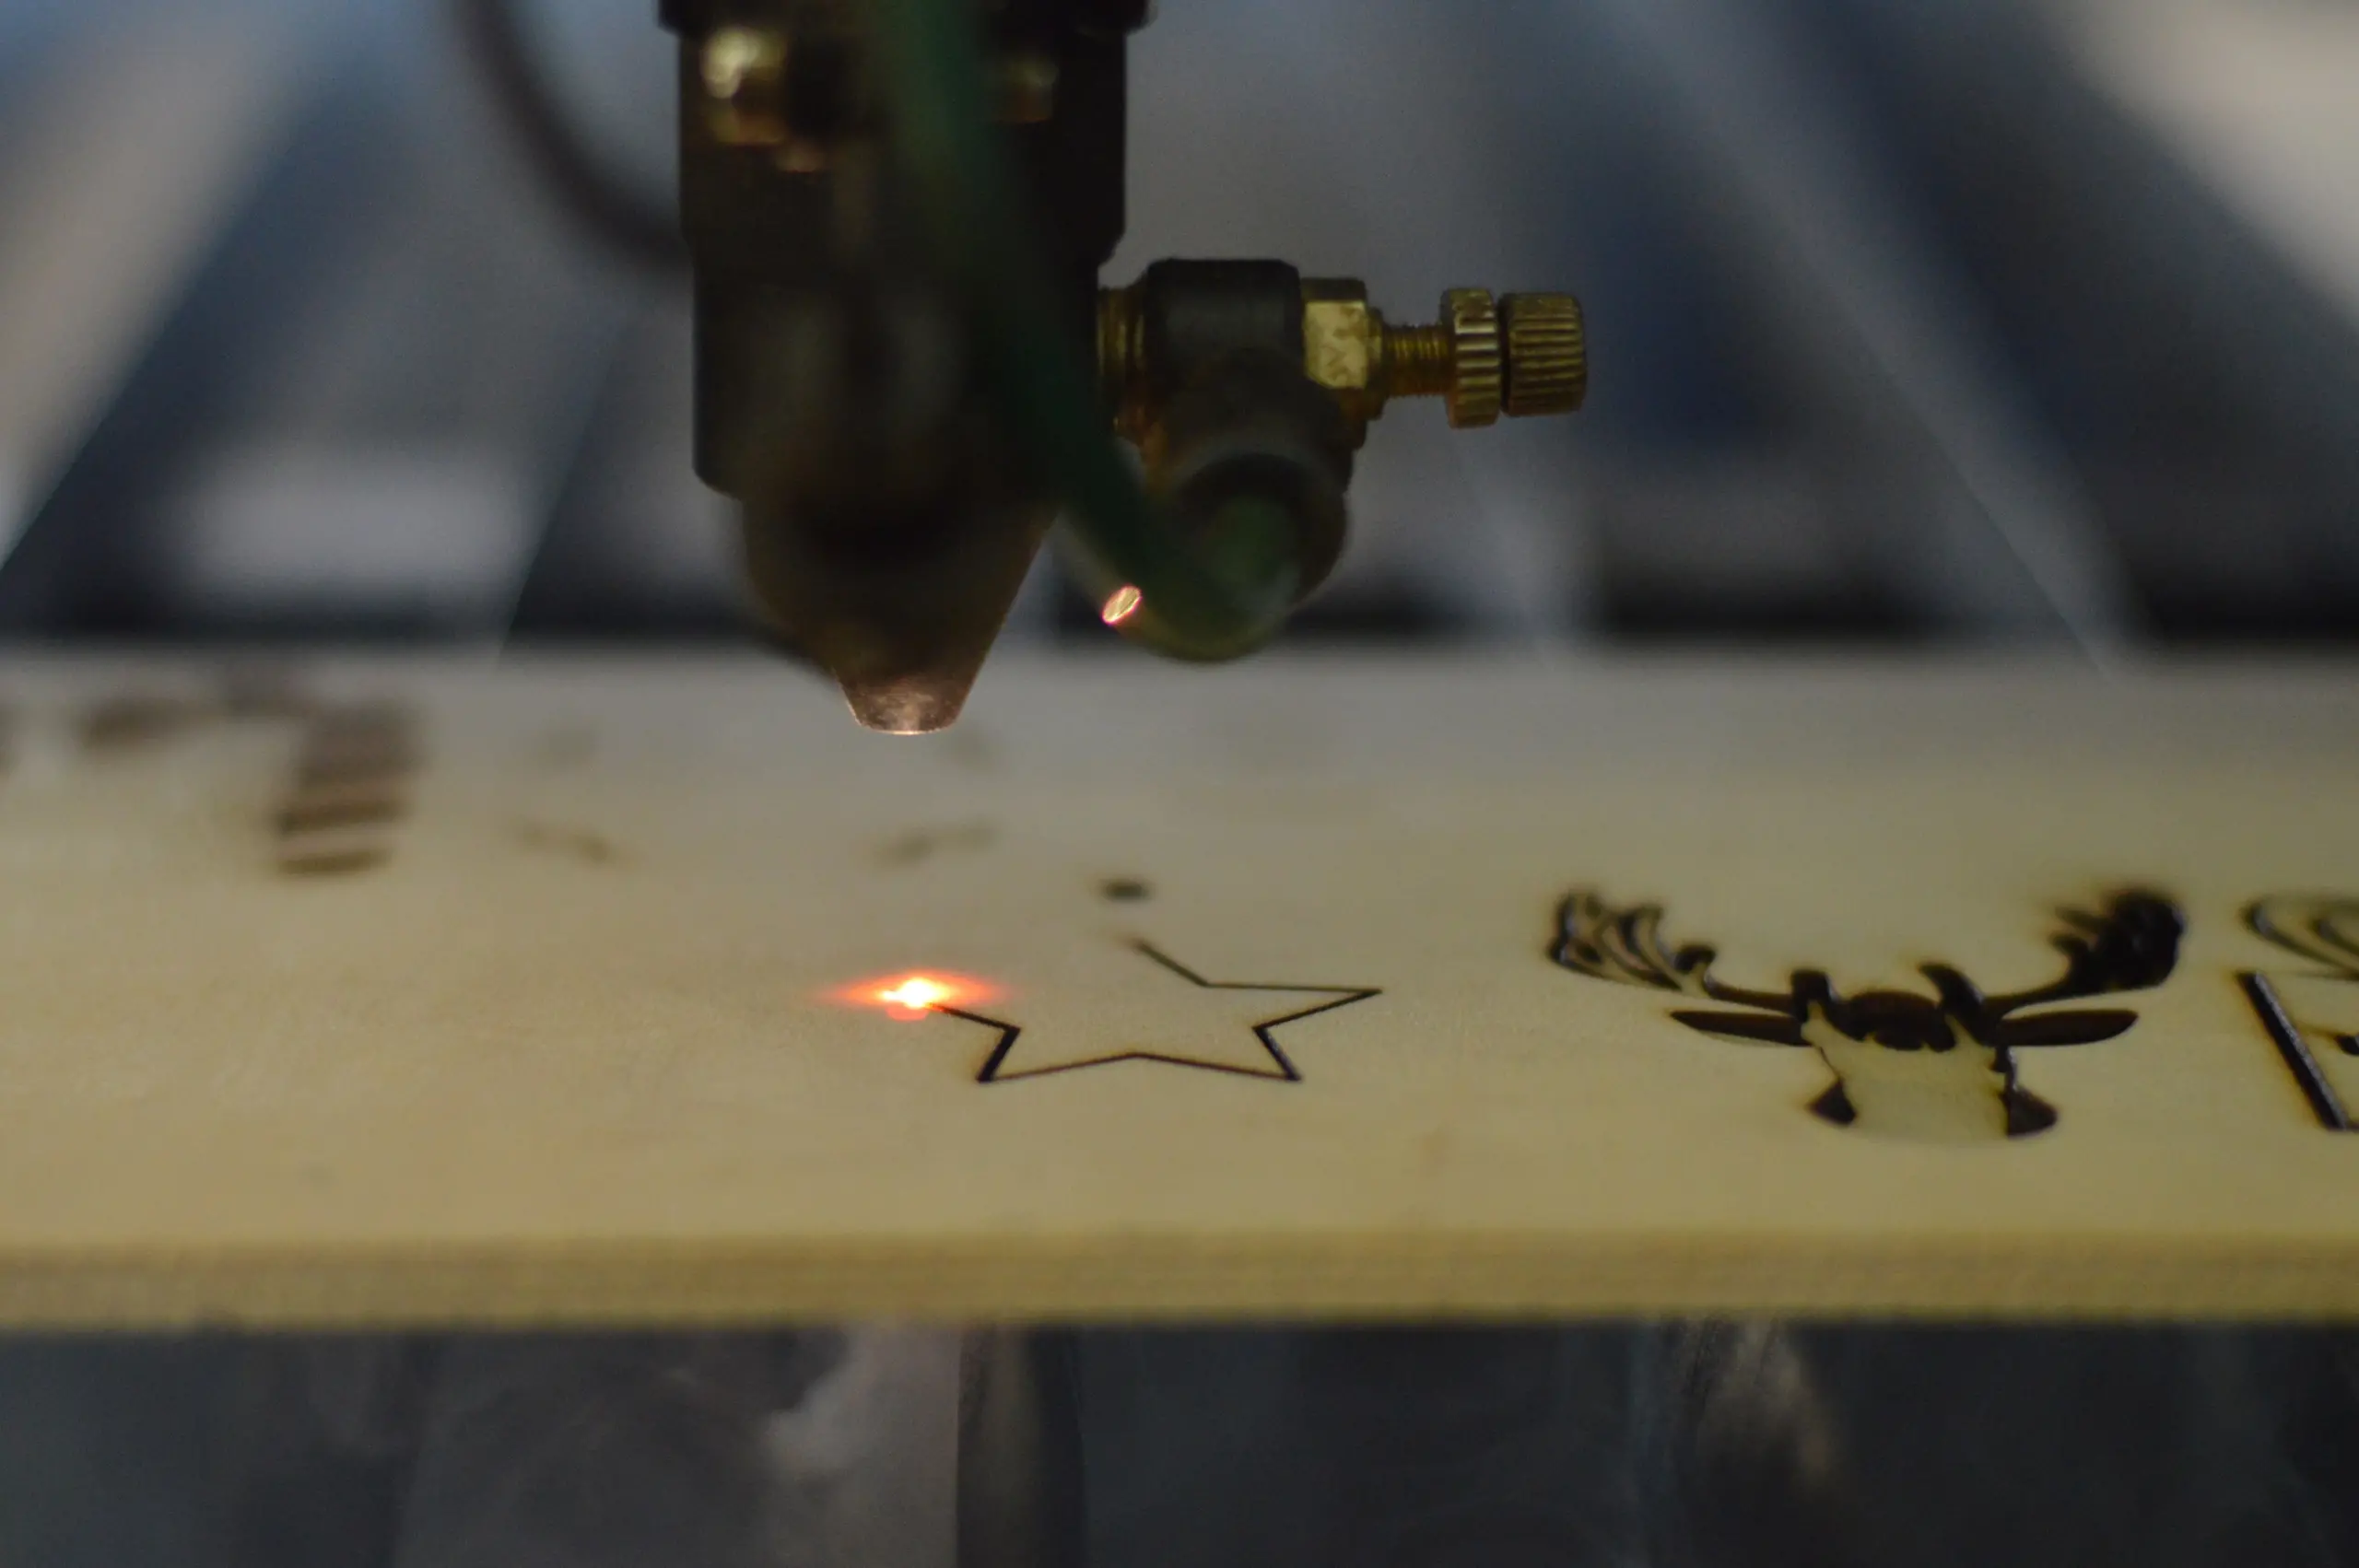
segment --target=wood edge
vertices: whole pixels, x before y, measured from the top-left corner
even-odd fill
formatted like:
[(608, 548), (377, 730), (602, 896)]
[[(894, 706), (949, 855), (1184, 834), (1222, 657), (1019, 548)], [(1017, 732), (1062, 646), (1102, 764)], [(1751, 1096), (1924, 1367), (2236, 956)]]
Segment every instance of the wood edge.
[(1315, 1321), (1513, 1321), (1709, 1316), (2118, 1322), (2359, 1321), (2359, 1244), (2104, 1242), (1852, 1244), (1752, 1238), (1674, 1242), (1392, 1241), (1377, 1256), (1349, 1243), (1273, 1239), (1087, 1246), (1041, 1241), (782, 1247), (703, 1245), (335, 1248), (334, 1252), (142, 1248), (0, 1257), (0, 1331), (134, 1331), (703, 1327), (857, 1321), (1235, 1324)]

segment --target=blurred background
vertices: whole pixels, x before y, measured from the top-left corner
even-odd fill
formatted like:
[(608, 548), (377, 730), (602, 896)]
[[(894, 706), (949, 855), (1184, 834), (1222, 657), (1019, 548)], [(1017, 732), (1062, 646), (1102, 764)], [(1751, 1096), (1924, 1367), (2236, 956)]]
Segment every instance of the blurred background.
[[(1135, 46), (1131, 241), (1114, 279), (1161, 255), (1284, 255), (1311, 272), (1363, 275), (1396, 314), (1421, 314), (1443, 287), (1576, 287), (1590, 310), (1597, 385), (1586, 416), (1451, 436), (1433, 405), (1396, 408), (1364, 461), (1354, 554), (1293, 635), (1300, 641), (2036, 640), (2084, 646), (2340, 643), (2359, 621), (2359, 6), (2336, 0), (1175, 0)], [(729, 640), (743, 631), (727, 519), (689, 474), (685, 287), (574, 227), (504, 130), (448, 12), (431, 0), (0, 0), (0, 634), (119, 641), (304, 638), (549, 644)], [(616, 181), (658, 204), (669, 198), (674, 56), (645, 0), (528, 0), (534, 46)], [(1046, 567), (1019, 611), (1018, 640), (1100, 643), (1107, 637)]]
[[(1387, 310), (1415, 316), (1447, 286), (1577, 289), (1589, 306), (1597, 379), (1586, 416), (1452, 435), (1434, 406), (1396, 408), (1363, 460), (1354, 553), (1289, 638), (1326, 646), (2041, 646), (2095, 658), (2142, 649), (2334, 648), (2359, 635), (2359, 3), (2334, 0), (1171, 0), (1135, 46), (1131, 239), (1116, 281), (1159, 255), (1272, 255), (1367, 281)], [(316, 640), (483, 648), (722, 646), (746, 638), (728, 518), (691, 476), (685, 281), (579, 228), (509, 135), (448, 15), (434, 0), (0, 0), (0, 638), (169, 647)], [(2359, 1350), (2324, 1334), (1816, 1331), (1757, 1326), (1459, 1336), (1102, 1336), (1062, 1348), (1087, 1414), (1092, 1560), (1110, 1563), (2347, 1563), (2359, 1561)], [(959, 1352), (937, 1336), (768, 1340), (536, 1345), (52, 1342), (0, 1348), (0, 1566), (948, 1562), (939, 1411)], [(674, 56), (647, 0), (533, 0), (534, 45), (615, 179), (655, 205), (669, 198)], [(1011, 644), (1110, 649), (1095, 612), (1044, 563), (1018, 609)], [(787, 1530), (746, 1468), (779, 1477), (804, 1527)], [(896, 1537), (921, 1494), (937, 1524)]]

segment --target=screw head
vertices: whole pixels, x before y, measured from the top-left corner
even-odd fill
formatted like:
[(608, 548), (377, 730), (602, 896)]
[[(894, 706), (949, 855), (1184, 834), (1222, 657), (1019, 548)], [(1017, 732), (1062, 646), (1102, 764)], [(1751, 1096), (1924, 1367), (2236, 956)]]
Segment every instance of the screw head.
[(1479, 289), (1455, 289), (1444, 294), (1441, 309), (1443, 322), (1449, 332), (1453, 349), (1453, 368), (1447, 402), (1450, 424), (1457, 428), (1483, 427), (1496, 423), (1503, 406), (1504, 357), (1500, 316), (1491, 293)]

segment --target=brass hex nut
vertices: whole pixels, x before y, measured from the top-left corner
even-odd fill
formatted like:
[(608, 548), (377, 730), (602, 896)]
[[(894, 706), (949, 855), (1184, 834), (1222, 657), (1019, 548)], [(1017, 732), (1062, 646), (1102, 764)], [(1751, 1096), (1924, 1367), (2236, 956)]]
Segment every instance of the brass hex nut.
[(1310, 380), (1332, 392), (1357, 433), (1364, 438), (1366, 423), (1382, 413), (1386, 322), (1380, 313), (1369, 305), (1365, 284), (1352, 279), (1305, 279), (1304, 284), (1304, 367)]

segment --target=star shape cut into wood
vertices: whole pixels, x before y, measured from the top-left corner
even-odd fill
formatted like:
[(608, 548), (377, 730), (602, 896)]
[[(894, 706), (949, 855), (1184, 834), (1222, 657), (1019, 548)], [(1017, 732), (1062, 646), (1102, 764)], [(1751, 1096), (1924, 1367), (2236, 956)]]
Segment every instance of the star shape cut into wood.
[[(1144, 941), (1133, 947), (1165, 980), (1135, 1005), (1108, 1009), (1101, 998), (1035, 999), (1019, 1024), (948, 1007), (935, 1009), (945, 1015), (997, 1030), (1001, 1036), (977, 1077), (981, 1084), (1007, 1083), (1123, 1062), (1151, 1062), (1284, 1082), (1300, 1082), (1303, 1077), (1274, 1036), (1280, 1027), (1381, 995), (1373, 988), (1233, 983), (1208, 980)], [(1285, 1010), (1269, 999), (1296, 998), (1303, 1003)]]

